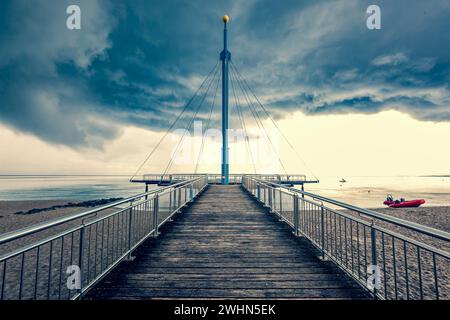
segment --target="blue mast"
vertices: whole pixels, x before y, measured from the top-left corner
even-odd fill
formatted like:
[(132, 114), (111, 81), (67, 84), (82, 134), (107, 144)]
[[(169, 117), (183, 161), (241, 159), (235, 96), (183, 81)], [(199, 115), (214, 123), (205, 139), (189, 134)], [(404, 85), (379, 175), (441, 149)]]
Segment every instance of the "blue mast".
[(227, 23), (229, 22), (229, 18), (226, 14), (223, 18), (224, 26), (224, 48), (220, 55), (220, 59), (222, 62), (222, 155), (221, 178), (221, 183), (225, 185), (229, 184), (229, 159), (228, 136), (228, 96), (229, 92), (228, 87), (228, 82), (229, 62), (231, 58), (231, 54), (227, 48)]

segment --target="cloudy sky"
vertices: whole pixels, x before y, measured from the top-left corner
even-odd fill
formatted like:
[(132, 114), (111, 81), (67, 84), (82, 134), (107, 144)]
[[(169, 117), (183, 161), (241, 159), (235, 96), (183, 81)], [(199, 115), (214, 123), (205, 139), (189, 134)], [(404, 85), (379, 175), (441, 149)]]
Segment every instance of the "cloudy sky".
[[(131, 174), (141, 163), (216, 63), (221, 45), (221, 15), (230, 14), (230, 47), (234, 64), (247, 79), (303, 160), (299, 161), (289, 148), (281, 146), (279, 152), (291, 172), (313, 171), (316, 175), (450, 174), (450, 34), (449, 30), (450, 4), (449, 0), (411, 1), (383, 1), (343, 0), (338, 1), (262, 0), (229, 1), (71, 0), (3, 0), (0, 12), (0, 174), (78, 173)], [(66, 29), (66, 7), (72, 4), (80, 5), (82, 15), (82, 30)], [(367, 30), (367, 8), (371, 4), (379, 4), (382, 14), (382, 30)], [(150, 159), (148, 170), (158, 171), (157, 161), (162, 165), (168, 158), (175, 142), (172, 136), (161, 145), (158, 159)], [(220, 154), (219, 144), (209, 143), (205, 154)], [(204, 118), (209, 114), (206, 107), (198, 116)], [(257, 125), (248, 121), (249, 131)]]

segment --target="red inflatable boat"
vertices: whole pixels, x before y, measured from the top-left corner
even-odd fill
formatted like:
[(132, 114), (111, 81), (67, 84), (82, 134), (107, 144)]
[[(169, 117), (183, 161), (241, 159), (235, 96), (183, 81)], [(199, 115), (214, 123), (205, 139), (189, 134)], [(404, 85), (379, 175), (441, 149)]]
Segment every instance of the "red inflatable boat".
[(393, 195), (388, 195), (386, 201), (385, 199), (384, 204), (392, 208), (399, 208), (414, 207), (418, 207), (426, 202), (424, 199), (419, 199), (406, 201), (406, 200), (402, 198), (399, 200), (394, 200), (392, 196)]

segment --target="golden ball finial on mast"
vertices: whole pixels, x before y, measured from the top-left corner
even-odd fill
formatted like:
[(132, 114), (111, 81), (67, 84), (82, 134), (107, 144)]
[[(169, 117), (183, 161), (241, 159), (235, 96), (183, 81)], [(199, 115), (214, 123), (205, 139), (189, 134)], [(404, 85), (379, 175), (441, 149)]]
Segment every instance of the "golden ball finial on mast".
[(230, 18), (228, 15), (224, 15), (222, 19), (225, 24), (229, 22)]

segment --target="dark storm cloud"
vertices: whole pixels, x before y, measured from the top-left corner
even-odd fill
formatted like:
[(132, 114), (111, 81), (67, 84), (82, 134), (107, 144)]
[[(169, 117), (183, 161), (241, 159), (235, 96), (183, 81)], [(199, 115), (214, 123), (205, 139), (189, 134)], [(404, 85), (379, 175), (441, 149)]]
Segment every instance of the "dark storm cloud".
[[(86, 0), (82, 1), (17, 0), (3, 1), (0, 16), (0, 121), (16, 130), (33, 134), (47, 141), (77, 147), (100, 147), (105, 141), (118, 137), (122, 124), (130, 124), (159, 130), (167, 127), (217, 61), (221, 43), (221, 24), (218, 18), (224, 13), (231, 14), (230, 43), (234, 62), (276, 119), (298, 110), (309, 114), (340, 113), (373, 113), (389, 109), (399, 110), (421, 120), (450, 121), (450, 34), (447, 30), (450, 13), (450, 3), (444, 0), (422, 1), (377, 1), (382, 10), (382, 31), (369, 31), (366, 27), (366, 9), (370, 2), (362, 0), (330, 1), (276, 1), (262, 0), (240, 1), (172, 1), (168, 2), (141, 0), (125, 1)], [(65, 10), (68, 4), (79, 4), (82, 10), (82, 31), (68, 31), (65, 26)], [(205, 119), (209, 110), (206, 106), (199, 115)], [(243, 105), (246, 116), (252, 115)]]

